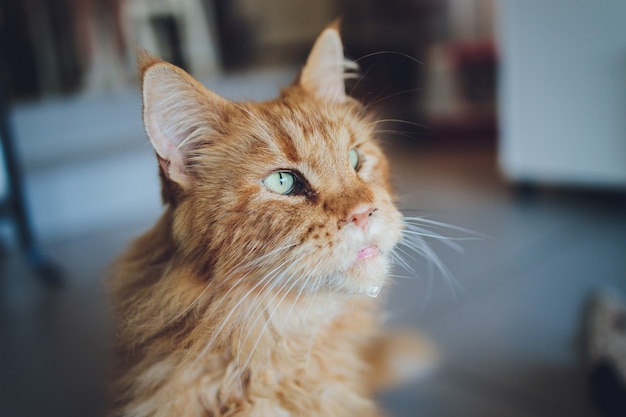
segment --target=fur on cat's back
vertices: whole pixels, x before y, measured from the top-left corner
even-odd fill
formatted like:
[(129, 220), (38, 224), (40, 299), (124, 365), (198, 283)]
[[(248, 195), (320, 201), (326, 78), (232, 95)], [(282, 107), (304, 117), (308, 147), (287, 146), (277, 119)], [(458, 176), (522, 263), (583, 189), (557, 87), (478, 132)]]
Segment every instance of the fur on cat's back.
[(132, 244), (115, 265), (108, 281), (116, 339), (111, 415), (128, 417), (255, 416), (380, 416), (373, 399), (374, 391), (403, 377), (408, 368), (400, 359), (413, 358), (413, 364), (428, 362), (432, 351), (420, 338), (382, 333), (377, 293), (386, 283), (393, 250), (402, 233), (402, 217), (394, 206), (389, 185), (388, 163), (374, 138), (374, 121), (360, 104), (345, 94), (344, 75), (346, 64), (337, 27), (332, 26), (321, 32), (297, 81), (272, 101), (233, 103), (206, 89), (182, 70), (145, 53), (140, 53), (144, 124), (158, 160), (165, 211), (155, 226)]

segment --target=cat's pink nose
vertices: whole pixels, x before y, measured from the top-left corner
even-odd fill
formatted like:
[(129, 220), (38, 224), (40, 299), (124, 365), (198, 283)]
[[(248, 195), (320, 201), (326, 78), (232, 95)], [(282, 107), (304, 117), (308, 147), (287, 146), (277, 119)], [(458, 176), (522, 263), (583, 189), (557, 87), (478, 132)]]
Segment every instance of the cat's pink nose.
[(365, 231), (365, 230), (369, 224), (369, 219), (372, 214), (375, 210), (371, 205), (365, 204), (360, 204), (353, 209), (346, 219), (348, 223), (352, 222), (353, 223), (360, 228)]

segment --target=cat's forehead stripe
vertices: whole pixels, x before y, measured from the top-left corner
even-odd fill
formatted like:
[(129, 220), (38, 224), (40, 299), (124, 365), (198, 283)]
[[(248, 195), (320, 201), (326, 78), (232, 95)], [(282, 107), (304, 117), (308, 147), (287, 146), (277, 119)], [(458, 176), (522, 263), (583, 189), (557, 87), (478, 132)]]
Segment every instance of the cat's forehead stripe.
[(362, 140), (358, 124), (341, 109), (320, 106), (316, 103), (297, 103), (287, 100), (278, 100), (262, 106), (258, 106), (248, 109), (253, 122), (262, 122), (264, 140), (288, 161), (293, 164), (300, 164), (305, 160), (312, 167), (317, 170), (331, 163), (327, 156), (334, 155), (339, 158), (351, 147), (355, 146)]
[(297, 163), (301, 161), (301, 150), (294, 141), (294, 137), (297, 133), (299, 129), (290, 117), (282, 117), (275, 123), (274, 123), (276, 131), (274, 134), (275, 141), (284, 155), (293, 163)]
[(335, 148), (336, 146), (343, 147), (345, 143), (352, 143), (353, 134), (348, 124), (341, 120), (338, 115), (333, 115), (314, 113), (291, 125), (291, 131), (294, 138), (300, 138), (309, 143), (318, 146), (324, 143), (331, 148)]
[(287, 135), (283, 134), (278, 134), (275, 138), (278, 145), (283, 153), (291, 162), (296, 163), (300, 162), (301, 160), (297, 147), (293, 141), (292, 138)]

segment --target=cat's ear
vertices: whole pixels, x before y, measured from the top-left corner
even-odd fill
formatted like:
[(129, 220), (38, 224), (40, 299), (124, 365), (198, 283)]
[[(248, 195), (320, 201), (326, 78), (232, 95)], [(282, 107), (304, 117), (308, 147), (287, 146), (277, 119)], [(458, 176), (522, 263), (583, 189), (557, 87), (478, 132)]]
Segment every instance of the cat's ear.
[(188, 153), (198, 139), (209, 137), (215, 134), (214, 123), (229, 102), (208, 90), (182, 69), (160, 60), (143, 51), (137, 51), (142, 90), (144, 126), (158, 157), (165, 176), (185, 189), (189, 186), (191, 181), (186, 166)]
[(322, 100), (337, 102), (342, 102), (346, 100), (344, 77), (345, 79), (344, 71), (348, 68), (357, 66), (344, 58), (343, 47), (337, 22), (324, 30), (317, 39), (309, 55), (305, 65), (300, 75), (299, 84), (305, 91)]

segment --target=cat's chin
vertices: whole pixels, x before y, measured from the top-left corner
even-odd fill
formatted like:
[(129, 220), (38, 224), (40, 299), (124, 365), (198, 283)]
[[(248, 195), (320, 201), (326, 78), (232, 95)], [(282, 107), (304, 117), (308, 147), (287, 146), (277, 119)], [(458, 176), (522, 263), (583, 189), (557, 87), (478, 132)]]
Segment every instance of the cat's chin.
[(358, 253), (357, 258), (350, 268), (338, 276), (336, 280), (338, 291), (353, 296), (355, 295), (360, 296), (365, 295), (376, 298), (387, 280), (387, 276), (389, 269), (389, 260), (380, 252), (376, 246), (367, 246)]

